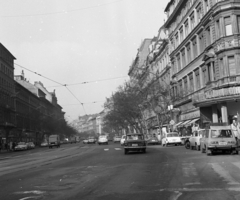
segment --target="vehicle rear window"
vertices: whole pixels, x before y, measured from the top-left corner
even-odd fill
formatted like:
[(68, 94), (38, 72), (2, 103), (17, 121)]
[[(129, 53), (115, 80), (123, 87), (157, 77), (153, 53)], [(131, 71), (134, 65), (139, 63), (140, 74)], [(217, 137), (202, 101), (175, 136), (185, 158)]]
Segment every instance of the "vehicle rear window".
[(220, 138), (224, 137), (225, 138), (229, 138), (233, 137), (232, 131), (230, 129), (228, 130), (211, 130), (211, 138)]
[(127, 135), (127, 140), (143, 140), (143, 136), (139, 135), (129, 135), (128, 137)]
[(172, 134), (167, 134), (167, 137), (178, 137), (178, 134), (176, 133), (170, 133)]

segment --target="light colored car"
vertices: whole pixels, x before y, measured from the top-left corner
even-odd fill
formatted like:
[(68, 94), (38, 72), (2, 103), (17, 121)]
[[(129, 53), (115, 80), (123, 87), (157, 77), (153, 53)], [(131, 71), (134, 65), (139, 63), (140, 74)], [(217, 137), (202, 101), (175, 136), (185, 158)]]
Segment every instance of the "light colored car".
[(153, 144), (151, 145), (155, 145), (159, 144), (158, 138), (155, 136), (150, 136), (148, 140), (147, 139), (147, 144), (149, 145)]
[(88, 142), (87, 143), (89, 144), (94, 143), (95, 144), (96, 143), (96, 139), (92, 136), (89, 136), (88, 138)]
[(119, 144), (121, 140), (121, 136), (114, 136), (113, 141), (115, 143), (119, 142)]
[(203, 129), (199, 129), (199, 130), (194, 131), (190, 137), (185, 141), (185, 147), (188, 147), (193, 150), (194, 149), (198, 150), (199, 152), (200, 150), (200, 138), (202, 138), (202, 136), (205, 132), (207, 130)]
[(128, 154), (129, 151), (137, 151), (145, 153), (146, 151), (146, 140), (145, 142), (144, 135), (142, 134), (128, 134), (126, 137), (124, 144), (124, 150), (125, 154)]
[(120, 143), (123, 147), (126, 137), (126, 135), (122, 135), (120, 142)]
[(98, 139), (98, 143), (99, 145), (104, 144), (108, 144), (108, 137), (105, 135), (100, 135)]
[(200, 148), (202, 153), (206, 152), (208, 156), (209, 155), (214, 154), (214, 152), (221, 150), (222, 151), (231, 151), (229, 152), (238, 154), (238, 152), (236, 140), (231, 130), (231, 127), (229, 126), (210, 126), (210, 129), (206, 129), (201, 139), (200, 140)]
[(20, 142), (15, 146), (14, 150), (16, 151), (21, 150), (27, 150), (28, 148), (26, 143), (24, 142)]
[(49, 142), (45, 141), (41, 143), (40, 146), (43, 147), (48, 147), (48, 143)]
[(83, 144), (87, 144), (88, 143), (88, 139), (83, 139)]
[(164, 146), (173, 145), (178, 146), (176, 145), (181, 145), (182, 141), (181, 143), (181, 139), (177, 132), (171, 132), (169, 133), (164, 133), (162, 139), (162, 145)]
[(35, 144), (32, 142), (28, 142), (27, 145), (28, 149), (34, 149), (35, 148)]

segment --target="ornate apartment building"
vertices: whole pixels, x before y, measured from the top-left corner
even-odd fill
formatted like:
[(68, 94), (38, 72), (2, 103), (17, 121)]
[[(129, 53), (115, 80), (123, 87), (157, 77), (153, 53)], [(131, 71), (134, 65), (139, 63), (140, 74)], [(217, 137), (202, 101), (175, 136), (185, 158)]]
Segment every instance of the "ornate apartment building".
[(176, 116), (178, 122), (177, 126), (187, 127), (196, 122), (202, 127), (211, 122), (215, 123), (222, 122), (230, 123), (232, 116), (240, 113), (240, 105), (239, 101), (240, 97), (240, 47), (240, 1), (224, 0), (171, 0), (165, 9), (168, 18), (164, 26), (169, 31), (170, 53), (170, 57), (172, 65), (172, 80), (171, 82), (173, 94), (182, 96), (182, 98), (174, 102), (174, 107), (179, 108), (181, 112)]

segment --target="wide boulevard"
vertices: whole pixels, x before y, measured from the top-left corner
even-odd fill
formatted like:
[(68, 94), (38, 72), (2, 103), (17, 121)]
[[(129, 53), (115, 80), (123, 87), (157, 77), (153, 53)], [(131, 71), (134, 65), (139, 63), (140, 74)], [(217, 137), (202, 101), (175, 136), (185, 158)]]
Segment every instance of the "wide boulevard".
[(188, 150), (181, 146), (173, 146), (163, 147), (159, 145), (152, 146), (148, 146), (146, 153), (131, 153), (124, 155), (123, 147), (118, 144), (110, 143), (109, 145), (87, 144), (85, 145), (81, 143), (63, 145), (59, 148), (50, 149), (46, 148), (38, 148), (31, 150), (21, 152), (5, 153), (0, 154), (0, 200), (32, 200), (36, 199), (57, 200), (80, 200), (84, 199), (95, 200), (136, 200), (184, 200), (210, 200), (214, 199), (221, 200), (235, 200), (240, 199), (240, 155), (220, 154), (210, 156), (195, 150)]

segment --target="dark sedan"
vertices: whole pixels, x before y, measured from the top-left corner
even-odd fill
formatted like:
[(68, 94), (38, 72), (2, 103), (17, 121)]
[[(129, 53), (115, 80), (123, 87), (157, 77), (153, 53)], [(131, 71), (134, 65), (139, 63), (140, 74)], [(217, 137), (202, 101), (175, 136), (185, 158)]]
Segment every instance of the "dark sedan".
[(124, 143), (124, 150), (125, 154), (128, 154), (128, 152), (133, 151), (137, 152), (136, 151), (145, 153), (146, 151), (146, 142), (144, 138), (144, 135), (142, 134), (131, 134), (127, 135), (125, 140)]

